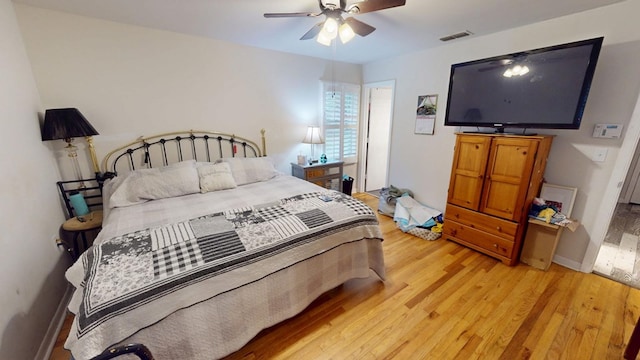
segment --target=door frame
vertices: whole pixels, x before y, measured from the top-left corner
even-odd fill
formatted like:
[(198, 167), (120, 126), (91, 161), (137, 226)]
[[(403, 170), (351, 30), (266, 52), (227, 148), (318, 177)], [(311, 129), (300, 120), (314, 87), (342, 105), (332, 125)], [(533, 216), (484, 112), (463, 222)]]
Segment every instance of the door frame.
[[(395, 97), (395, 80), (382, 81), (362, 84), (362, 99), (363, 99), (361, 107), (362, 120), (360, 123), (360, 144), (358, 166), (357, 175), (358, 173), (358, 179), (356, 183), (358, 189), (364, 192), (365, 186), (365, 178), (367, 171), (367, 140), (369, 135), (368, 131), (370, 99), (370, 93), (372, 88), (377, 88), (382, 87), (387, 88), (391, 88), (391, 104), (389, 124), (390, 126), (388, 147), (387, 150), (387, 159), (390, 160), (391, 144), (392, 138)], [(389, 173), (389, 164), (388, 162), (385, 174), (385, 185), (388, 185)]]
[[(622, 188), (620, 197), (618, 201), (620, 203), (630, 203), (633, 197), (633, 194), (637, 187), (638, 183), (640, 179), (640, 162), (638, 161), (640, 157), (640, 148), (636, 148), (633, 159), (628, 172), (625, 184)], [(640, 188), (637, 189), (640, 190)]]
[(587, 247), (580, 269), (583, 272), (589, 273), (592, 272), (598, 253), (606, 235), (622, 190), (626, 178), (634, 158), (636, 148), (640, 139), (640, 95), (637, 101), (628, 126), (627, 131), (619, 151), (611, 176), (607, 185), (599, 211), (595, 219), (604, 219), (594, 225), (593, 235)]

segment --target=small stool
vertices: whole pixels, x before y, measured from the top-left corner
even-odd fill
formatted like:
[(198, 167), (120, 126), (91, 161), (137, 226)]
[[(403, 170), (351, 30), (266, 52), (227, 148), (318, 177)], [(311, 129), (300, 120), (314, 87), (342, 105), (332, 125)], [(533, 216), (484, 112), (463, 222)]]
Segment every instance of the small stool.
[(78, 217), (74, 217), (64, 222), (62, 226), (63, 230), (73, 233), (73, 246), (68, 249), (74, 261), (77, 260), (81, 253), (78, 242), (78, 237), (81, 236), (83, 243), (83, 251), (87, 249), (88, 245), (86, 235), (86, 231), (102, 228), (103, 210), (97, 210), (80, 217), (85, 221), (79, 221)]

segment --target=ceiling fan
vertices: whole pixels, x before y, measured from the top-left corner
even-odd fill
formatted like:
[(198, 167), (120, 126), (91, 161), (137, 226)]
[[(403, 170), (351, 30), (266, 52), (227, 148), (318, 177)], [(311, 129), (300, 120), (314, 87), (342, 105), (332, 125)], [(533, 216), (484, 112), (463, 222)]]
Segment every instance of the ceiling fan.
[(263, 17), (268, 18), (297, 17), (317, 17), (325, 14), (326, 19), (313, 27), (299, 39), (306, 40), (311, 39), (317, 36), (317, 41), (325, 46), (329, 46), (332, 40), (339, 36), (342, 42), (345, 43), (349, 41), (357, 34), (364, 37), (376, 30), (375, 27), (371, 26), (352, 17), (344, 19), (342, 15), (353, 15), (376, 11), (405, 5), (406, 0), (365, 0), (359, 1), (348, 6), (346, 0), (339, 0), (339, 4), (334, 3), (338, 0), (330, 0), (323, 2), (323, 0), (318, 0), (320, 11), (319, 13), (265, 13)]

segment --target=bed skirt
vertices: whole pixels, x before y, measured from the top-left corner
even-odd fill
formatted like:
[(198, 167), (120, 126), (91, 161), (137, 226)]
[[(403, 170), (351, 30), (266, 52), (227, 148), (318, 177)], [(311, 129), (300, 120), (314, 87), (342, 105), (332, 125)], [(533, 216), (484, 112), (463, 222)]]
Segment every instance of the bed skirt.
[[(118, 344), (141, 343), (147, 345), (157, 360), (190, 359), (218, 359), (239, 350), (262, 330), (294, 316), (301, 312), (322, 294), (353, 278), (367, 278), (373, 274), (383, 280), (385, 276), (382, 243), (379, 239), (366, 239), (348, 243), (281, 270), (262, 279), (175, 312), (152, 326), (141, 330)], [(281, 286), (287, 283), (294, 286)]]

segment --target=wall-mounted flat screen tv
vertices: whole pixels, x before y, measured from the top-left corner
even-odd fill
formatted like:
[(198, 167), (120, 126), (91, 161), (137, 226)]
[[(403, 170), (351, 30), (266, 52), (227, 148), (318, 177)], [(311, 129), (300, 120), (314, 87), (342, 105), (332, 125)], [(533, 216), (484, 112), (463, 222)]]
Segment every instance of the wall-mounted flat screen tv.
[(504, 128), (525, 128), (578, 129), (580, 125), (595, 70), (603, 39), (600, 37), (591, 39), (451, 65), (451, 70), (445, 118), (445, 126), (466, 126), (482, 128), (495, 128), (497, 132), (504, 132)]

